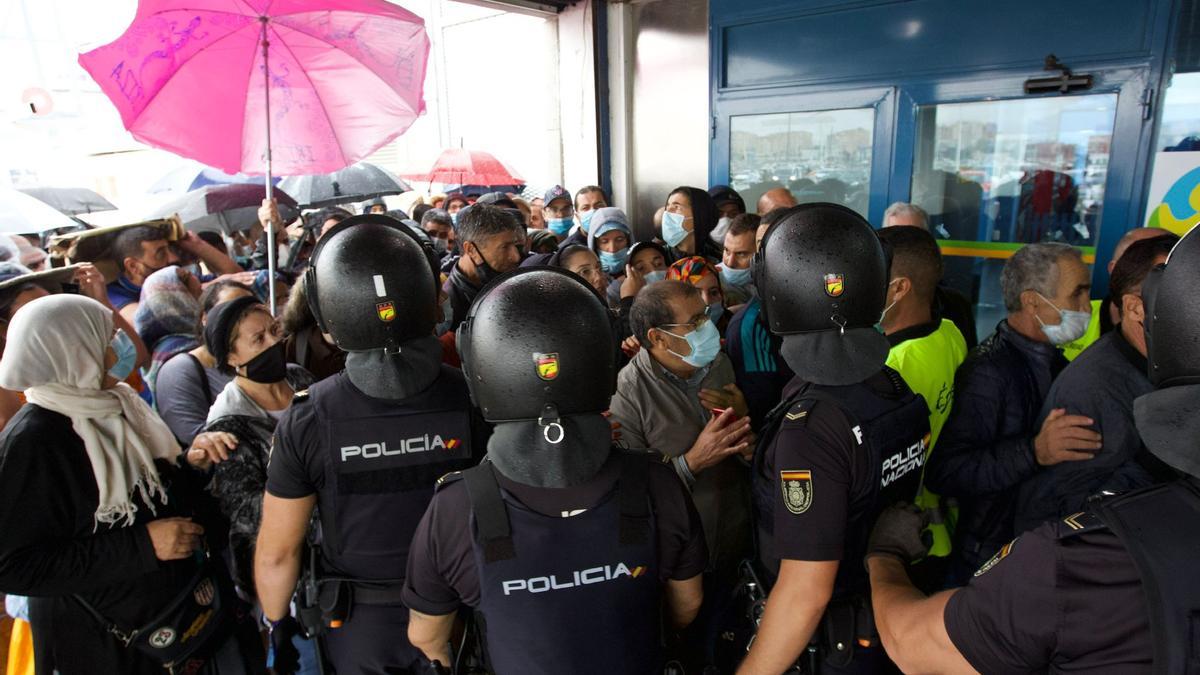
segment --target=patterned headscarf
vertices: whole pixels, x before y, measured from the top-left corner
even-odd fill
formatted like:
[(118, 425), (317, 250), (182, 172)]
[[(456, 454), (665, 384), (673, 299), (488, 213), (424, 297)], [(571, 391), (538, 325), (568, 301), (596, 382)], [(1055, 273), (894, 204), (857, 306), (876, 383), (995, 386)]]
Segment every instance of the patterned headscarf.
[(669, 266), (666, 276), (667, 280), (677, 280), (686, 282), (693, 285), (706, 276), (711, 275), (717, 278), (719, 288), (721, 288), (720, 277), (714, 265), (705, 258), (698, 256), (684, 257)]
[(144, 378), (152, 393), (155, 389), (157, 374), (163, 363), (178, 353), (191, 350), (199, 344), (195, 334), (195, 327), (200, 316), (201, 308), (199, 302), (179, 278), (177, 266), (171, 265), (155, 272), (147, 278), (143, 286), (133, 324), (139, 335), (152, 353), (152, 362)]

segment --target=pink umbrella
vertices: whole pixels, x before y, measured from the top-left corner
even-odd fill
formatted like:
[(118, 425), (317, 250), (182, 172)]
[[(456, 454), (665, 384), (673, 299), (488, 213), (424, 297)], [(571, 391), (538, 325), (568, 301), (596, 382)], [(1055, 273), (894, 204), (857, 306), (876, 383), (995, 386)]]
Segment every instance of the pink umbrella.
[[(285, 175), (330, 173), (358, 161), (404, 132), (425, 109), (422, 93), (430, 44), (421, 18), (384, 0), (142, 0), (133, 23), (118, 40), (81, 55), (78, 60), (117, 107), (125, 126), (137, 139), (231, 173), (267, 174), (266, 193), (270, 198), (272, 171)], [(269, 231), (268, 253), (273, 268), (274, 233)]]
[(518, 185), (525, 182), (519, 175), (494, 156), (486, 152), (452, 148), (442, 151), (429, 172), (403, 174), (404, 178), (448, 185)]

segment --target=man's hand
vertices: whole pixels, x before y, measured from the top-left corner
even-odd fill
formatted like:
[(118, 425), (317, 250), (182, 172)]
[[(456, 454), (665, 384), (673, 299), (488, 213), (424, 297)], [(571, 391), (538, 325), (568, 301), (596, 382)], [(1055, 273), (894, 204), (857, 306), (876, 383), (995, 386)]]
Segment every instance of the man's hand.
[(262, 204), (258, 210), (258, 215), (259, 221), (265, 230), (268, 226), (273, 225), (277, 235), (282, 225), (282, 219), (279, 213), (276, 200), (264, 198)]
[(716, 465), (730, 455), (741, 453), (752, 448), (754, 441), (749, 418), (743, 417), (735, 421), (733, 410), (726, 409), (721, 415), (713, 417), (706, 425), (691, 448), (683, 455), (689, 469), (695, 475), (707, 468)]
[(146, 527), (154, 548), (155, 555), (158, 560), (165, 561), (184, 559), (200, 548), (201, 538), (204, 532), (204, 527), (194, 523), (188, 518), (165, 518), (147, 522)]
[(646, 283), (644, 276), (631, 265), (627, 264), (625, 267), (626, 274), (620, 286), (620, 295), (621, 299), (635, 297), (640, 290), (645, 287)]
[(641, 349), (641, 344), (636, 336), (631, 336), (622, 341), (620, 347), (625, 356), (630, 359), (634, 358)]
[(229, 459), (230, 453), (237, 448), (239, 441), (235, 435), (227, 432), (202, 432), (196, 436), (186, 455), (188, 463), (201, 470), (206, 470), (213, 465)]
[(744, 396), (736, 384), (730, 383), (719, 390), (709, 389), (701, 389), (699, 396), (702, 403), (708, 409), (721, 409), (732, 408), (739, 417), (746, 417), (749, 412)]
[(79, 288), (80, 295), (90, 298), (99, 302), (110, 309), (112, 309), (107, 293), (107, 289), (102, 273), (93, 265), (89, 263), (82, 263), (76, 271), (74, 279)]
[(930, 544), (923, 532), (930, 522), (929, 513), (913, 505), (898, 503), (887, 507), (879, 516), (869, 538), (864, 563), (875, 557), (886, 557), (895, 559), (906, 565), (925, 556), (928, 551)]
[(1102, 436), (1090, 428), (1094, 423), (1093, 419), (1079, 415), (1068, 415), (1064, 408), (1055, 408), (1049, 413), (1033, 443), (1037, 463), (1043, 466), (1050, 466), (1066, 461), (1078, 461), (1092, 459), (1101, 447)]
[(300, 633), (298, 624), (292, 616), (286, 615), (271, 627), (269, 634), (270, 640), (266, 666), (276, 675), (291, 675), (299, 669), (300, 654), (291, 640)]

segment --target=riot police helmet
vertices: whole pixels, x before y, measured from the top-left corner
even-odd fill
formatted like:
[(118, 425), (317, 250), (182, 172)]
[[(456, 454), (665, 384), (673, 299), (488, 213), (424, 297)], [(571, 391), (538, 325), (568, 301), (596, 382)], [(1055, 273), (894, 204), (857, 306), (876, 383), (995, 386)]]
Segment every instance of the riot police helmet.
[(1144, 328), (1147, 340), (1147, 365), (1149, 379), (1157, 389), (1134, 400), (1134, 416), (1137, 429), (1146, 448), (1165, 463), (1194, 477), (1200, 478), (1200, 450), (1196, 443), (1197, 422), (1200, 418), (1200, 291), (1200, 232), (1195, 226), (1173, 248), (1164, 264), (1151, 271), (1143, 283), (1141, 292), (1144, 305)]
[(544, 419), (606, 411), (615, 388), (616, 370), (614, 342), (609, 312), (585, 280), (565, 270), (543, 267), (519, 268), (497, 277), (481, 291), (458, 330), (457, 342), (472, 399), (487, 420), (494, 423)]
[(420, 239), (409, 227), (386, 215), (368, 214), (347, 218), (322, 236), (314, 250), (306, 276), (309, 304), (321, 331), (330, 334), (339, 348), (349, 352), (382, 349), (396, 352), (405, 341), (432, 335), (437, 319), (438, 278), (439, 270), (438, 257), (429, 243)]
[(790, 208), (766, 233), (754, 261), (754, 278), (770, 330), (784, 338), (780, 353), (796, 374), (813, 383), (829, 385), (846, 385), (860, 382), (883, 368), (890, 345), (876, 326), (884, 309), (888, 279), (888, 264), (882, 247), (870, 224), (850, 208), (830, 203), (809, 203)]

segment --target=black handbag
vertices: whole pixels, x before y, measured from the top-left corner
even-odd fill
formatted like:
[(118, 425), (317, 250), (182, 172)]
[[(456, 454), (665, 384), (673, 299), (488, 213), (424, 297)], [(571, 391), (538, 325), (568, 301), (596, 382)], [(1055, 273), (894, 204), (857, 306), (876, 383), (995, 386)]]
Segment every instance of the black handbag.
[(230, 634), (233, 623), (236, 597), (220, 560), (214, 560), (206, 553), (189, 582), (154, 618), (138, 628), (127, 629), (106, 618), (78, 594), (73, 596), (93, 618), (126, 647), (134, 647), (172, 672), (188, 664), (187, 670), (193, 670), (199, 665), (194, 661), (207, 659), (212, 650), (206, 650), (220, 645), (224, 637)]

